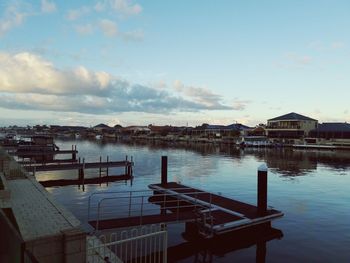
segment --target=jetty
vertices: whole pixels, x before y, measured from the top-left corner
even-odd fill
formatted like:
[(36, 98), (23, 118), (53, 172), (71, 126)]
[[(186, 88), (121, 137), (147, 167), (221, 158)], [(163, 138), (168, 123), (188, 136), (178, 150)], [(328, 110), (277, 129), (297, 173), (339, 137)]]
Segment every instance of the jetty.
[[(104, 163), (101, 156), (99, 162), (85, 162), (85, 159), (81, 162), (79, 157), (78, 163), (66, 163), (65, 162), (59, 163), (54, 163), (50, 162), (37, 164), (38, 163), (28, 163), (30, 164), (22, 163), (22, 164), (26, 171), (30, 172), (34, 175), (38, 172), (52, 171), (73, 170), (78, 170), (78, 175), (76, 179), (58, 179), (54, 180), (38, 181), (45, 187), (51, 187), (62, 186), (75, 185), (96, 184), (107, 183), (111, 182), (133, 180), (133, 167), (134, 163), (132, 157), (129, 162), (127, 155), (125, 161), (109, 161), (109, 157), (107, 155), (107, 159)], [(98, 169), (98, 176), (92, 177), (85, 177), (85, 169)], [(110, 168), (119, 168), (124, 168), (124, 173), (116, 175), (111, 175), (109, 171)]]
[(4, 256), (0, 262), (84, 262), (86, 259), (86, 234), (82, 229), (81, 223), (67, 210), (55, 201), (50, 194), (11, 157), (4, 151), (0, 147), (0, 228), (1, 236), (0, 240), (2, 245), (0, 249)]
[[(27, 172), (31, 173), (34, 175), (38, 172), (70, 170), (78, 170), (78, 175), (77, 179), (61, 179), (41, 181), (39, 182), (45, 187), (49, 187), (73, 185), (98, 184), (126, 180), (131, 180), (133, 177), (133, 158), (129, 161), (127, 155), (124, 161), (110, 161), (108, 155), (106, 161), (102, 161), (101, 155), (98, 162), (85, 162), (85, 159), (77, 158), (78, 151), (76, 145), (72, 145), (71, 150), (61, 150), (54, 142), (52, 137), (48, 136), (33, 136), (29, 142), (21, 142), (8, 146), (4, 147), (8, 154), (12, 156), (16, 156), (18, 160), (17, 162), (23, 166)], [(98, 176), (85, 178), (85, 169), (99, 169)], [(108, 170), (111, 168), (117, 168), (119, 167), (124, 168), (124, 173), (116, 175), (111, 175)], [(55, 159), (55, 155), (71, 155), (71, 158), (67, 159)]]
[[(173, 182), (167, 182), (167, 156), (162, 156), (161, 183), (149, 185), (149, 191), (145, 190), (125, 192), (111, 192), (101, 198), (95, 203), (96, 207), (93, 207), (93, 201), (89, 199), (89, 211), (94, 210), (97, 218), (93, 220), (89, 220), (90, 225), (98, 230), (150, 224), (165, 223), (173, 223), (186, 222), (186, 228), (195, 230), (204, 237), (209, 238), (230, 232), (238, 230), (268, 223), (275, 219), (283, 216), (282, 212), (274, 209), (267, 206), (267, 167), (263, 164), (258, 170), (258, 183), (257, 206), (239, 201), (200, 189)], [(102, 211), (104, 205), (111, 201), (117, 203), (120, 211), (126, 210), (127, 216), (121, 216), (112, 218), (105, 217)], [(96, 193), (91, 196), (91, 199), (95, 198), (100, 193)]]
[[(154, 227), (149, 229), (130, 229), (116, 239), (111, 239), (104, 236), (97, 237), (92, 233), (88, 233), (81, 223), (75, 216), (56, 201), (46, 189), (11, 156), (0, 147), (0, 252), (0, 262), (30, 262), (57, 263), (61, 262), (72, 263), (83, 263), (87, 262), (112, 263), (130, 262), (135, 256), (142, 261), (152, 256), (152, 262), (167, 262), (167, 233), (166, 228), (159, 229)], [(161, 241), (161, 245), (154, 245), (154, 239)], [(134, 244), (143, 244), (134, 250)], [(116, 236), (111, 233), (111, 238)]]

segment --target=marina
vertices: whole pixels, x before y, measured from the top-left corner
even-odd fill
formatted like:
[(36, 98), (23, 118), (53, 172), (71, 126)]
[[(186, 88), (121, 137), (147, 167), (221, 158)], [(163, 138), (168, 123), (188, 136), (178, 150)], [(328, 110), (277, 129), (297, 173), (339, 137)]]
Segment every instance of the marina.
[[(241, 261), (250, 256), (250, 247), (256, 246), (254, 254), (255, 260), (278, 262), (278, 257), (274, 258), (274, 251), (268, 243), (278, 245), (278, 250), (284, 249), (277, 244), (293, 243), (293, 233), (297, 231), (306, 238), (310, 235), (303, 230), (303, 225), (314, 233), (307, 223), (300, 224), (298, 219), (310, 216), (310, 220), (318, 215), (317, 211), (312, 209), (306, 213), (295, 213), (292, 206), (288, 205), (290, 198), (284, 200), (285, 193), (292, 196), (291, 182), (299, 196), (305, 197), (298, 187), (313, 178), (307, 176), (310, 171), (330, 166), (335, 174), (339, 174), (340, 169), (346, 172), (340, 178), (346, 182), (349, 171), (347, 152), (321, 151), (306, 152), (301, 149), (296, 151), (283, 149), (255, 150), (251, 148), (234, 150), (225, 147), (192, 145), (192, 150), (187, 144), (186, 151), (173, 145), (112, 143), (82, 141), (83, 143), (76, 141), (79, 154), (77, 163), (60, 164), (50, 163), (35, 165), (40, 166), (64, 165), (56, 170), (47, 169), (36, 172), (35, 177), (52, 194), (53, 198), (73, 212), (88, 232), (96, 230), (100, 233), (151, 224), (167, 223), (169, 257), (187, 262), (194, 258), (216, 261), (220, 252), (225, 254), (223, 262), (229, 262), (243, 252), (239, 257)], [(117, 174), (118, 168), (125, 172), (125, 161), (121, 161), (124, 165), (111, 167), (108, 176), (122, 179), (107, 184), (98, 182), (99, 166), (93, 161), (97, 156), (94, 153), (116, 160), (124, 159), (127, 154), (137, 160), (133, 165), (133, 185), (124, 184), (128, 178)], [(257, 208), (259, 194), (257, 169), (262, 161), (268, 166), (269, 174), (267, 215), (258, 215)], [(83, 182), (73, 178), (81, 166), (76, 166), (83, 155), (86, 163), (95, 163), (85, 170), (85, 189), (79, 187)], [(346, 235), (329, 235), (329, 243), (346, 239)], [(236, 241), (225, 247), (217, 247), (218, 239)], [(73, 141), (57, 141), (57, 145), (62, 149), (70, 147)], [(338, 219), (337, 226), (346, 228), (346, 223), (350, 216), (346, 215), (343, 219)], [(334, 189), (325, 176), (316, 183), (322, 186), (325, 179), (330, 191), (334, 193)], [(346, 258), (347, 254), (341, 246), (332, 248), (342, 254), (341, 259)], [(322, 204), (330, 195), (320, 196), (314, 192), (318, 199), (317, 203)], [(102, 202), (99, 221), (96, 208), (101, 199), (110, 199)], [(166, 154), (169, 159), (169, 164), (159, 161), (160, 155)], [(240, 166), (252, 158), (257, 161), (255, 165)], [(347, 184), (337, 185), (337, 196), (345, 194), (340, 188)], [(330, 217), (341, 208), (334, 205), (330, 211)], [(76, 201), (79, 196), (84, 196), (83, 206)], [(314, 256), (302, 250), (302, 258)], [(321, 222), (316, 224), (321, 229), (327, 227)], [(195, 242), (197, 238), (204, 238), (200, 245)], [(294, 253), (290, 262), (294, 262), (297, 258)], [(91, 247), (98, 247), (97, 239)], [(102, 172), (102, 178), (107, 180), (106, 174)], [(143, 202), (142, 218), (139, 214)], [(96, 201), (89, 196), (97, 196)], [(89, 177), (92, 184), (86, 183)], [(269, 206), (279, 208), (281, 212)], [(336, 257), (332, 252), (330, 257)], [(186, 159), (180, 158), (184, 154)], [(288, 160), (289, 164), (281, 160)]]
[[(346, 190), (350, 177), (350, 159), (346, 152), (293, 150), (289, 149), (252, 149), (236, 150), (226, 147), (193, 144), (184, 146), (171, 144), (103, 143), (92, 142), (78, 145), (79, 151), (89, 161), (96, 157), (88, 154), (93, 149), (102, 155), (109, 155), (116, 159), (120, 159), (126, 154), (133, 155), (135, 162), (133, 187), (116, 183), (111, 184), (104, 192), (124, 192), (125, 198), (119, 199), (118, 205), (113, 200), (106, 204), (106, 215), (110, 218), (129, 218), (129, 205), (127, 193), (131, 191), (141, 191), (140, 195), (148, 195), (145, 201), (155, 193), (151, 188), (145, 193), (145, 186), (159, 183), (161, 176), (161, 167), (160, 156), (168, 155), (168, 180), (200, 190), (200, 189), (249, 204), (257, 204), (257, 167), (264, 162), (269, 167), (268, 204), (282, 211), (284, 216), (273, 222), (273, 228), (277, 230), (277, 235), (269, 235), (269, 230), (263, 231), (266, 235), (256, 235), (238, 230), (239, 242), (235, 233), (232, 237), (233, 241), (219, 247), (217, 241), (200, 243), (192, 241), (191, 227), (186, 228), (186, 220), (168, 224), (168, 254), (174, 258), (186, 262), (198, 262), (205, 254), (208, 262), (255, 261), (257, 245), (261, 248), (259, 241), (267, 238), (265, 256), (259, 258), (260, 262), (279, 262), (281, 254), (286, 255), (285, 263), (305, 260), (316, 261), (322, 258), (327, 262), (336, 259), (340, 262), (345, 262), (350, 256), (347, 247), (350, 215), (343, 209), (348, 206), (349, 197)], [(50, 192), (62, 203), (74, 210), (76, 215), (86, 222), (98, 218), (91, 210), (89, 220), (87, 214), (88, 200), (91, 194), (101, 189), (96, 185), (88, 188), (84, 193), (73, 187), (51, 188)], [(161, 215), (160, 203), (156, 198), (149, 199), (150, 205), (144, 207), (145, 213)], [(54, 178), (59, 176), (51, 173), (43, 174), (37, 178)], [(61, 141), (58, 145), (71, 145), (72, 141)], [(136, 203), (131, 209), (140, 212), (140, 207)], [(83, 196), (85, 208), (78, 205)], [(107, 199), (111, 194), (100, 195)], [(71, 198), (64, 197), (68, 191)], [(96, 208), (98, 202), (92, 202)], [(141, 223), (135, 219), (135, 225)], [(345, 216), (337, 217), (338, 213)], [(208, 261), (210, 255), (213, 261)], [(336, 218), (336, 223), (331, 223)], [(324, 247), (330, 248), (324, 251)], [(327, 235), (326, 239), (321, 237)]]

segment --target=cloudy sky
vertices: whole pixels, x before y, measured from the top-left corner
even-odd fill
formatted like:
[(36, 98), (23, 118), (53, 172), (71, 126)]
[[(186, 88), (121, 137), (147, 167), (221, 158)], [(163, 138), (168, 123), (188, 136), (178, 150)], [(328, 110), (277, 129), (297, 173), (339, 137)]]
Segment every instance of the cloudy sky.
[(322, 121), (350, 121), (350, 1), (296, 0), (290, 1), (270, 0), (228, 1), (184, 0), (171, 1), (157, 0), (80, 0), (70, 1), (48, 0), (0, 0), (0, 126), (15, 124), (43, 124), (94, 125), (101, 122), (113, 125), (150, 124), (196, 125), (201, 123), (226, 124), (238, 122), (253, 126), (270, 118), (294, 111)]

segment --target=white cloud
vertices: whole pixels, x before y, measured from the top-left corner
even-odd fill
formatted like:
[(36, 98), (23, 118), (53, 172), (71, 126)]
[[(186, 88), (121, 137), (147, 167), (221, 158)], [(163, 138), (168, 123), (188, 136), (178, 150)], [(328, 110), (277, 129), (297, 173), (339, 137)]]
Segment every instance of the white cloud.
[(12, 4), (14, 5), (9, 5), (5, 10), (4, 14), (2, 18), (0, 18), (0, 37), (5, 34), (13, 28), (20, 26), (24, 21), (25, 17), (29, 15), (28, 14), (27, 12), (22, 10), (23, 8), (18, 4)]
[(245, 110), (247, 106), (250, 102), (251, 101), (243, 100), (235, 99), (232, 104), (232, 108), (235, 110), (240, 111)]
[(283, 56), (282, 61), (277, 61), (276, 64), (278, 67), (290, 69), (289, 68), (301, 67), (305, 67), (311, 64), (312, 64), (313, 59), (311, 56), (307, 55), (301, 55), (294, 53), (288, 53)]
[(113, 37), (117, 36), (118, 32), (118, 28), (116, 23), (112, 21), (107, 19), (104, 19), (100, 21), (99, 25), (104, 35), (109, 37)]
[(298, 65), (306, 65), (311, 63), (312, 61), (312, 57), (307, 55), (299, 55), (295, 53), (290, 53), (286, 55), (287, 59), (292, 62)]
[(47, 0), (41, 0), (41, 11), (44, 13), (51, 13), (56, 11), (57, 9), (56, 4), (53, 2), (51, 2)]
[(332, 43), (331, 44), (331, 48), (334, 49), (340, 49), (344, 47), (345, 47), (345, 43), (341, 41), (337, 41)]
[(92, 94), (97, 94), (102, 91), (108, 86), (109, 76), (107, 73), (99, 72), (91, 72), (83, 67), (80, 67), (72, 71), (63, 71), (56, 68), (49, 62), (36, 55), (26, 52), (11, 55), (6, 53), (0, 53), (0, 91), (15, 93), (26, 93), (31, 92), (45, 94), (67, 94), (77, 92), (84, 92)]
[(83, 6), (77, 9), (72, 9), (67, 11), (66, 16), (65, 16), (67, 20), (73, 21), (78, 19), (87, 14), (91, 12), (90, 7), (86, 6)]
[(95, 7), (94, 7), (96, 11), (101, 12), (107, 10), (112, 10), (120, 14), (125, 15), (136, 15), (142, 12), (142, 7), (138, 4), (132, 4), (130, 0), (103, 0), (96, 3)]
[(82, 35), (88, 35), (93, 33), (94, 31), (94, 26), (90, 24), (85, 24), (87, 25), (77, 25), (74, 27), (76, 31), (77, 32)]
[(135, 31), (131, 31), (122, 33), (122, 36), (124, 40), (131, 41), (142, 41), (144, 38), (144, 32), (141, 30), (133, 30)]
[[(119, 112), (142, 112), (168, 114), (175, 111), (179, 112), (183, 111), (192, 112), (203, 110), (212, 110), (233, 109), (233, 107), (224, 105), (221, 101), (221, 96), (215, 94), (208, 90), (199, 88), (185, 88), (179, 81), (177, 85), (182, 85), (185, 90), (180, 90), (180, 95), (165, 89), (159, 89), (147, 86), (129, 83), (128, 81), (116, 78), (105, 72), (99, 72), (91, 71), (82, 66), (76, 68), (72, 70), (62, 70), (57, 68), (50, 62), (32, 53), (25, 52), (16, 54), (0, 53), (0, 95), (1, 107), (11, 109), (76, 112), (92, 114), (105, 114)], [(181, 92), (189, 96), (181, 96)]]
[(174, 83), (174, 90), (190, 98), (196, 102), (205, 105), (209, 108), (213, 108), (230, 109), (231, 107), (226, 106), (221, 103), (222, 99), (222, 96), (218, 95), (207, 89), (199, 87), (187, 86), (184, 85), (181, 81), (177, 80)]

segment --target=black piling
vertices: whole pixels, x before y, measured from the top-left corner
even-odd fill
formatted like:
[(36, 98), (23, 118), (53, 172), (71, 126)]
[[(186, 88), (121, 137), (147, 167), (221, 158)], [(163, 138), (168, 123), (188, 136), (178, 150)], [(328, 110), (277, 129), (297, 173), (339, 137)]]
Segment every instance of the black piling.
[(133, 176), (133, 166), (132, 168), (133, 164), (133, 156), (131, 156), (130, 167), (130, 176)]
[(85, 160), (83, 157), (83, 164), (81, 168), (79, 168), (78, 173), (78, 179), (82, 186), (83, 184), (84, 186), (84, 174), (85, 170), (84, 172), (85, 166)]
[(263, 216), (266, 214), (267, 210), (267, 179), (268, 169), (266, 165), (264, 164), (262, 164), (258, 169), (258, 184), (257, 188), (258, 188), (257, 198), (258, 214), (259, 216)]
[(99, 163), (100, 161), (99, 174), (99, 178), (101, 178), (102, 173), (101, 164), (102, 160), (102, 156), (100, 156)]
[(127, 172), (128, 166), (128, 157), (126, 154), (125, 163), (125, 170), (124, 174), (127, 175), (127, 174), (128, 170)]
[(166, 185), (167, 183), (167, 168), (168, 160), (167, 156), (162, 156), (161, 159), (161, 185)]
[(72, 160), (74, 160), (75, 162), (76, 158), (76, 144), (75, 147), (72, 145)]
[[(109, 175), (109, 168), (107, 164), (106, 174), (107, 178)], [(107, 163), (109, 163), (109, 156), (107, 156)]]

